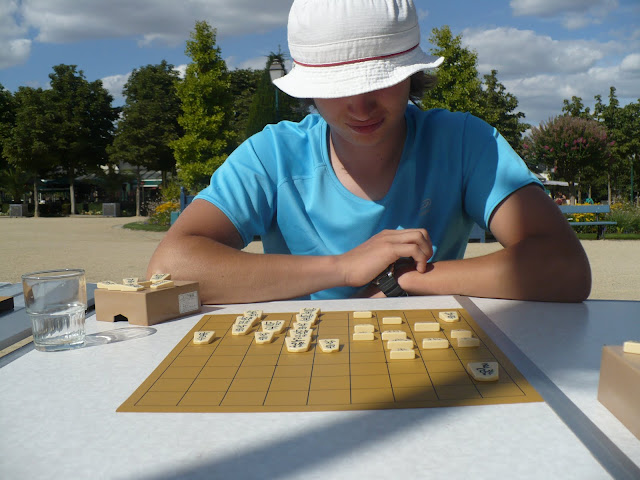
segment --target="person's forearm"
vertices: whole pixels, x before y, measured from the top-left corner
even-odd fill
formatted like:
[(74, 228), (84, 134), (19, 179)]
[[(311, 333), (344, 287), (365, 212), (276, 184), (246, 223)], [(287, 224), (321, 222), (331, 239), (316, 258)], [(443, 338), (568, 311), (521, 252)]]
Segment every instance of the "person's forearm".
[(172, 277), (179, 280), (199, 281), (201, 301), (208, 304), (243, 303), (288, 299), (306, 295), (321, 290), (344, 285), (334, 257), (254, 254), (240, 251), (204, 237), (196, 236), (184, 236), (178, 241), (160, 245), (151, 260), (147, 272), (149, 276), (154, 273), (162, 272), (171, 273)]
[(425, 274), (410, 271), (400, 276), (399, 284), (412, 295), (448, 295), (457, 294), (469, 296), (543, 301), (578, 302), (588, 298), (591, 286), (591, 273), (586, 255), (579, 244), (576, 249), (566, 244), (563, 248), (561, 242), (538, 238), (528, 238), (515, 245), (485, 256), (451, 261), (444, 261), (433, 263)]

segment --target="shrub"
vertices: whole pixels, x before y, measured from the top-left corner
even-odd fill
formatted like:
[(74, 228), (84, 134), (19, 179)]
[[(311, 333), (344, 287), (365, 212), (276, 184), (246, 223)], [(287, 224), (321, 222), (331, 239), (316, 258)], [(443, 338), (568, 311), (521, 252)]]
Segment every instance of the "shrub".
[[(154, 206), (153, 211), (154, 213), (150, 216), (149, 223), (156, 225), (163, 225), (167, 226), (170, 225), (171, 216), (171, 212), (175, 211), (179, 211), (180, 207), (179, 202), (175, 201), (167, 201), (158, 204)], [(152, 208), (152, 205), (148, 206)]]

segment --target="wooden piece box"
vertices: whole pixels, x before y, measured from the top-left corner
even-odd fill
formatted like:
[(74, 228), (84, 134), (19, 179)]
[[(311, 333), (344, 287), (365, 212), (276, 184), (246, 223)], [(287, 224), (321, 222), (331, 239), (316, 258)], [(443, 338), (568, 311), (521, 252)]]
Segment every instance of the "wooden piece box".
[(149, 326), (182, 316), (193, 314), (201, 310), (198, 282), (188, 281), (174, 281), (175, 286), (164, 289), (154, 290), (147, 288), (140, 292), (116, 291), (101, 289), (95, 289), (95, 303), (96, 319), (100, 321), (113, 322), (122, 320), (134, 325)]
[(614, 414), (636, 437), (640, 440), (640, 355), (624, 353), (622, 346), (603, 346), (598, 392), (598, 400)]

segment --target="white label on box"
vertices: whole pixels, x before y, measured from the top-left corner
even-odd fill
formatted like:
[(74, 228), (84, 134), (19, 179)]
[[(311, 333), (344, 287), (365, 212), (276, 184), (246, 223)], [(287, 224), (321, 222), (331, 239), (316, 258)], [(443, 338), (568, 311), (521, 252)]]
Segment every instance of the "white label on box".
[(199, 300), (197, 291), (193, 291), (178, 295), (179, 306), (179, 310), (180, 314), (182, 314), (198, 310), (199, 308)]

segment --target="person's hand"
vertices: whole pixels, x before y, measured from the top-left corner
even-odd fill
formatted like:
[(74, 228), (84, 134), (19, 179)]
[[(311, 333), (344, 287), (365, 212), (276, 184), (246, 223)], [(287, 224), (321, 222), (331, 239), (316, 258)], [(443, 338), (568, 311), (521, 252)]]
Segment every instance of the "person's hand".
[(404, 230), (384, 230), (357, 247), (337, 257), (339, 261), (339, 267), (344, 277), (346, 285), (359, 287), (370, 282), (388, 266), (403, 257), (413, 259), (417, 271), (423, 274), (426, 270), (428, 260), (433, 254), (432, 244), (426, 229), (406, 229)]

